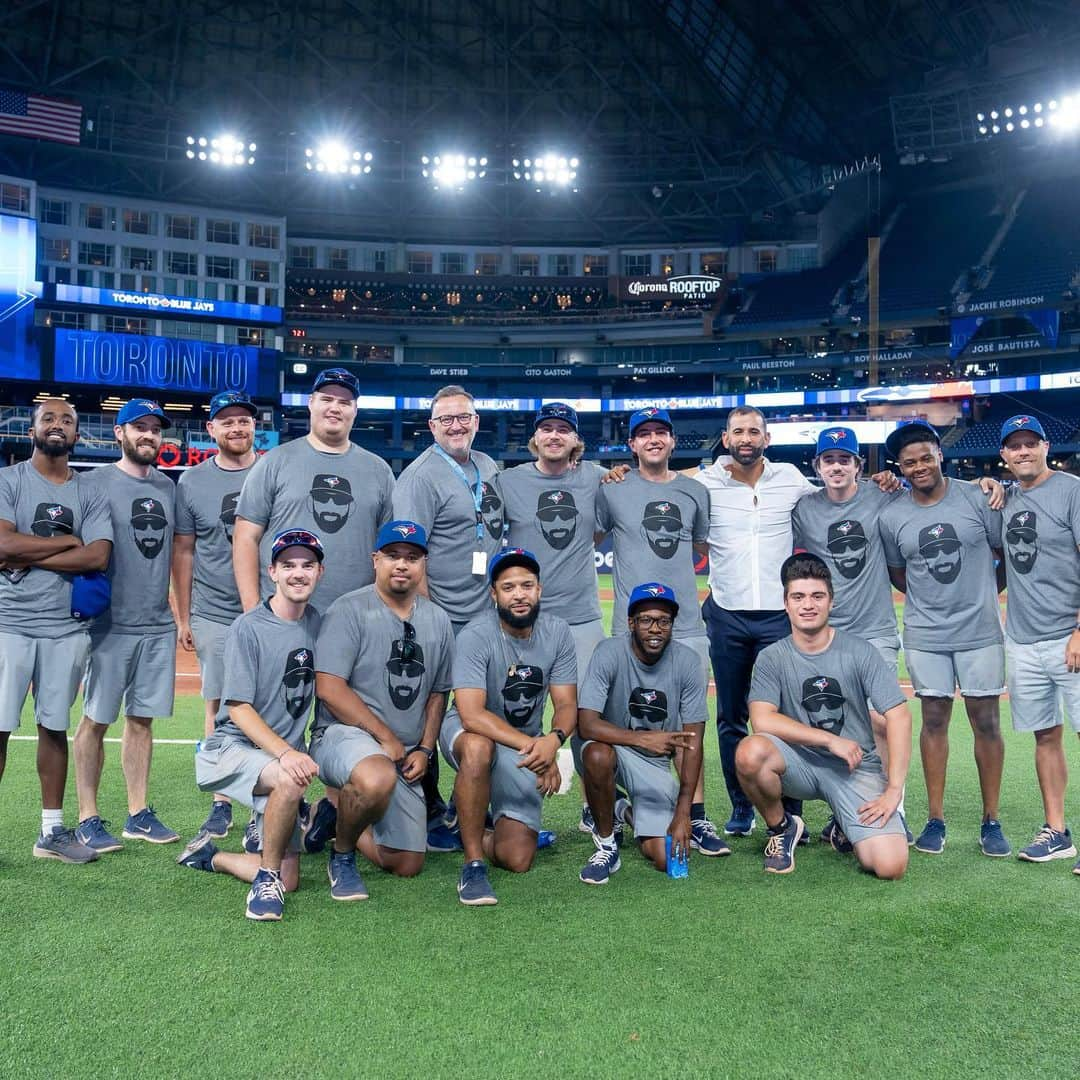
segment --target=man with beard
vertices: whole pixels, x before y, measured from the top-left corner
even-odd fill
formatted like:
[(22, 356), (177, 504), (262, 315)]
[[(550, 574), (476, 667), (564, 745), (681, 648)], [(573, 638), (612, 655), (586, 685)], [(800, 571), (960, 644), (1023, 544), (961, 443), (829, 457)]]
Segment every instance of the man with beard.
[[(794, 871), (796, 846), (804, 828), (802, 818), (784, 808), (782, 797), (825, 800), (853, 847), (861, 868), (881, 879), (902, 878), (909, 860), (905, 829), (898, 811), (910, 758), (911, 718), (906, 699), (894, 675), (873, 645), (856, 635), (829, 626), (833, 582), (825, 562), (814, 554), (789, 556), (780, 570), (786, 609), (792, 634), (762, 650), (755, 666), (750, 694), (750, 719), (754, 734), (741, 741), (735, 757), (740, 783), (765, 821), (768, 830), (764, 866), (767, 873), (784, 874)], [(884, 716), (889, 762), (886, 768), (877, 753), (867, 703)]]
[(83, 479), (108, 499), (115, 542), (108, 570), (112, 592), (110, 608), (93, 623), (84, 689), (84, 714), (74, 740), (80, 822), (77, 834), (81, 842), (102, 853), (121, 849), (123, 843), (111, 833), (99, 813), (98, 796), (103, 765), (105, 734), (123, 709), (125, 720), (121, 746), (121, 760), (127, 791), (128, 815), (122, 833), (123, 838), (161, 844), (178, 841), (179, 835), (160, 821), (146, 799), (153, 747), (152, 718), (172, 715), (175, 675), (176, 626), (169, 601), (172, 538), (175, 518), (175, 485), (154, 467), (168, 420), (157, 402), (136, 397), (120, 409), (114, 431), (123, 455), (118, 463), (97, 468)]
[[(1005, 516), (1005, 549), (1008, 555), (1007, 580), (1006, 646), (1011, 709), (1014, 729), (1034, 733), (1036, 770), (1044, 806), (1045, 822), (1031, 843), (1018, 853), (1023, 861), (1042, 862), (1074, 857), (1077, 851), (1065, 819), (1066, 763), (1063, 742), (1063, 722), (1066, 715), (1075, 731), (1080, 732), (1080, 481), (1076, 476), (1051, 469), (1048, 464), (1049, 443), (1040, 421), (1027, 414), (1010, 417), (1001, 428), (1001, 457), (1018, 482), (1009, 488)], [(1080, 875), (1080, 861), (1072, 869)]]
[[(709, 494), (701, 485), (669, 468), (677, 441), (668, 411), (649, 407), (633, 413), (629, 422), (628, 446), (638, 465), (618, 483), (604, 484), (597, 497), (597, 523), (600, 530), (611, 534), (613, 558), (614, 610), (625, 611), (632, 588), (642, 581), (664, 580), (678, 595), (695, 600), (682, 606), (674, 624), (673, 637), (690, 647), (700, 659), (705, 680), (709, 674), (709, 643), (696, 600), (698, 590), (693, 556), (706, 553), (709, 522)], [(718, 856), (729, 852), (706, 813), (703, 777), (697, 782), (691, 812), (693, 831), (691, 846), (703, 854)], [(627, 632), (615, 623), (612, 632), (618, 637)]]
[(345, 901), (366, 899), (369, 894), (356, 867), (356, 849), (379, 868), (406, 878), (421, 871), (427, 846), (427, 816), (422, 780), (434, 755), (450, 684), (453, 636), (448, 615), (420, 592), (425, 572), (428, 540), (421, 524), (398, 519), (381, 527), (373, 554), (375, 584), (343, 595), (327, 611), (318, 643), (317, 686), (319, 701), (311, 748), (324, 782), (340, 789), (336, 834), (328, 868), (332, 898)]
[[(342, 594), (373, 582), (370, 556), (379, 528), (392, 518), (393, 474), (384, 460), (350, 441), (350, 432), (356, 418), (359, 384), (355, 376), (344, 368), (329, 368), (316, 375), (308, 403), (310, 430), (306, 436), (280, 445), (258, 459), (244, 483), (237, 507), (233, 538), (233, 565), (242, 607), (246, 611), (255, 607), (270, 585), (266, 571), (270, 538), (284, 528), (305, 527), (319, 534), (327, 554), (327, 570), (320, 581), (314, 601), (323, 612)], [(305, 840), (306, 851), (321, 851), (334, 829), (334, 791), (315, 808)]]
[[(447, 713), (439, 739), (443, 754), (458, 773), (454, 791), (465, 861), (458, 885), (459, 901), (470, 906), (497, 904), (489, 879), (485, 860), (514, 873), (530, 869), (537, 847), (543, 796), (553, 794), (561, 785), (556, 753), (576, 728), (576, 663), (573, 642), (565, 620), (541, 612), (540, 566), (535, 556), (525, 549), (509, 548), (491, 560), (489, 593), (495, 609), (473, 620), (457, 638), (453, 668), (454, 705)], [(549, 734), (542, 734), (544, 699), (550, 694), (554, 709)], [(485, 817), (489, 804), (495, 828), (485, 832)]]
[(923, 853), (940, 854), (945, 844), (944, 793), (949, 746), (948, 733), (955, 690), (959, 687), (972, 728), (983, 806), (980, 846), (986, 856), (1004, 857), (1012, 852), (998, 817), (1004, 746), (1000, 731), (998, 698), (1005, 688), (1005, 659), (997, 594), (1004, 585), (1004, 560), (1000, 561), (995, 575), (994, 561), (1001, 558), (1001, 514), (990, 510), (976, 485), (943, 476), (939, 435), (926, 421), (917, 420), (897, 427), (886, 439), (886, 449), (910, 485), (879, 516), (879, 528), (893, 585), (905, 594), (904, 641), (906, 665), (922, 709), (920, 747), (928, 796), (929, 821), (914, 844)]
[(282, 918), (285, 892), (294, 891), (299, 883), (299, 843), (298, 810), (308, 785), (318, 775), (318, 766), (305, 750), (304, 737), (314, 692), (319, 615), (309, 602), (323, 571), (324, 550), (319, 538), (305, 529), (289, 529), (273, 537), (268, 572), (276, 590), (266, 601), (237, 618), (226, 633), (223, 703), (213, 731), (195, 756), (196, 780), (202, 791), (222, 793), (255, 810), (263, 846), (260, 854), (218, 851), (209, 832), (201, 831), (178, 858), (177, 863), (192, 869), (228, 874), (250, 884), (245, 917), (258, 921), (277, 921)]
[(87, 628), (72, 613), (72, 575), (105, 570), (111, 552), (112, 526), (106, 499), (69, 468), (68, 457), (78, 437), (78, 417), (73, 407), (63, 399), (47, 398), (33, 407), (29, 433), (33, 450), (30, 459), (0, 470), (0, 778), (4, 773), (9, 735), (19, 727), (22, 707), (32, 688), (37, 736), (37, 769), (41, 788), (42, 827), (32, 854), (73, 864), (96, 860), (97, 852), (83, 845), (63, 823), (63, 799), (68, 770), (67, 729), (89, 647)]
[[(628, 635), (605, 640), (597, 647), (581, 682), (577, 703), (586, 795), (596, 822), (596, 851), (578, 876), (587, 884), (604, 885), (621, 866), (614, 828), (616, 779), (627, 791), (633, 810), (632, 826), (641, 852), (660, 871), (666, 868), (665, 835), (672, 837), (672, 855), (686, 859), (691, 845), (691, 802), (701, 766), (704, 727), (707, 719), (706, 677), (698, 656), (682, 642), (672, 641), (672, 628), (680, 607), (671, 588), (661, 583), (638, 584), (631, 592), (627, 610)], [(671, 771), (675, 750), (681, 750), (678, 781)]]
[[(220, 705), (226, 630), (242, 611), (232, 564), (232, 535), (239, 492), (257, 457), (253, 448), (257, 408), (246, 393), (225, 390), (211, 398), (206, 430), (217, 446), (217, 453), (182, 474), (176, 488), (176, 524), (174, 536), (172, 574), (180, 643), (187, 652), (197, 652), (204, 703), (204, 736), (212, 734)], [(227, 835), (232, 823), (231, 804), (225, 796), (217, 794), (201, 830), (218, 839)]]

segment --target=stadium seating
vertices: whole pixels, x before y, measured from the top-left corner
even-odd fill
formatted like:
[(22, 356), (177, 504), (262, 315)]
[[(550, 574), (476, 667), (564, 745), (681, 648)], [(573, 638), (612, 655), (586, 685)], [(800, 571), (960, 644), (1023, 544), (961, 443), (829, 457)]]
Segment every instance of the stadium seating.
[[(998, 418), (985, 420), (975, 424), (966, 430), (962, 436), (951, 445), (951, 450), (957, 452), (997, 451), (1000, 445), (1000, 434), (1001, 424), (1012, 413), (1004, 413)], [(1052, 417), (1040, 413), (1039, 418), (1043, 425), (1051, 444), (1067, 444), (1075, 442), (1080, 434), (1080, 418), (1072, 417)]]

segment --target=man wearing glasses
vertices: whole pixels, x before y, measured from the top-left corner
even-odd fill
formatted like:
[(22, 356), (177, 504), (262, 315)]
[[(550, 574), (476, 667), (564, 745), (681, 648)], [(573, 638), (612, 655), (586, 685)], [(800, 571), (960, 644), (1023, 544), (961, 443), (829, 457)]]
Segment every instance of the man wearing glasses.
[(328, 866), (331, 896), (338, 901), (365, 900), (369, 894), (356, 866), (356, 849), (378, 867), (401, 877), (412, 877), (422, 870), (427, 843), (427, 813), (421, 781), (434, 755), (450, 684), (453, 636), (448, 615), (419, 592), (424, 578), (428, 539), (422, 526), (409, 520), (394, 520), (380, 528), (373, 557), (375, 582), (336, 599), (325, 615), (316, 652), (318, 707), (310, 751), (326, 784), (339, 789), (336, 835)]
[[(206, 428), (217, 447), (217, 453), (183, 473), (177, 485), (176, 530), (174, 535), (172, 573), (180, 643), (185, 650), (197, 652), (205, 710), (204, 735), (210, 736), (219, 710), (224, 670), (224, 648), (227, 628), (243, 612), (232, 565), (232, 544), (237, 504), (242, 486), (256, 460), (254, 446), (256, 407), (249, 396), (241, 391), (224, 391), (211, 398)], [(232, 805), (224, 795), (215, 794), (209, 814), (201, 829), (217, 839), (226, 836), (232, 824)]]

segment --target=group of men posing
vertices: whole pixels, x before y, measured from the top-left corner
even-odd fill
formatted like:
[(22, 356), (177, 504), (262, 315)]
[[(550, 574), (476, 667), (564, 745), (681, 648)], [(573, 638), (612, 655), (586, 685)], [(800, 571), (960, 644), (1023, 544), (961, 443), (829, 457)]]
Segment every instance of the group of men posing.
[[(586, 796), (581, 823), (596, 845), (580, 879), (602, 885), (619, 869), (622, 826), (631, 828), (644, 857), (663, 869), (667, 836), (676, 856), (731, 854), (705, 812), (702, 759), (709, 666), (715, 679), (721, 763), (732, 810), (723, 832), (746, 837), (760, 814), (766, 827), (765, 870), (786, 874), (805, 835), (800, 800), (825, 799), (834, 814), (822, 837), (883, 879), (902, 876), (909, 854), (902, 804), (912, 722), (895, 673), (899, 648), (891, 588), (905, 591), (905, 659), (923, 711), (920, 741), (930, 814), (914, 846), (929, 854), (943, 851), (947, 730), (957, 687), (972, 723), (983, 806), (979, 843), (987, 856), (1012, 853), (997, 816), (1003, 752), (998, 713), (1008, 648), (1013, 724), (1036, 733), (1036, 764), (1047, 822), (1019, 857), (1038, 862), (1076, 855), (1064, 817), (1063, 711), (1080, 731), (1080, 481), (1048, 467), (1046, 435), (1035, 417), (1015, 416), (1002, 429), (1002, 456), (1017, 483), (973, 485), (944, 476), (938, 434), (921, 420), (898, 427), (886, 444), (907, 485), (888, 472), (863, 481), (861, 451), (850, 428), (823, 430), (814, 462), (822, 487), (766, 457), (766, 419), (753, 407), (732, 410), (722, 436), (726, 453), (704, 470), (672, 471), (675, 429), (667, 411), (645, 408), (630, 417), (628, 441), (637, 468), (606, 470), (585, 461), (572, 407), (547, 403), (535, 417), (531, 462), (501, 472), (472, 446), (480, 422), (470, 394), (454, 385), (434, 395), (429, 425), (435, 441), (395, 479), (385, 461), (349, 441), (360, 386), (348, 370), (327, 369), (314, 380), (308, 436), (255, 456), (255, 405), (241, 392), (216, 395), (206, 424), (219, 452), (172, 483), (153, 467), (168, 420), (156, 402), (135, 398), (116, 417), (121, 461), (78, 475), (67, 466), (79, 422), (68, 402), (51, 398), (34, 407), (31, 459), (0, 471), (0, 772), (26, 696), (33, 686), (43, 813), (35, 855), (83, 863), (122, 846), (97, 807), (105, 731), (121, 715), (128, 812), (121, 838), (166, 843), (180, 839), (147, 804), (153, 718), (172, 713), (176, 638), (199, 656), (207, 735), (196, 756), (196, 782), (214, 798), (205, 824), (177, 861), (250, 881), (247, 916), (277, 920), (298, 877), (298, 852), (331, 846), (327, 873), (335, 900), (367, 897), (355, 854), (398, 876), (419, 873), (427, 850), (463, 850), (458, 898), (470, 906), (496, 903), (487, 867), (527, 871), (543, 841), (541, 799), (559, 788), (558, 751), (569, 739)], [(63, 827), (69, 711), (82, 680), (86, 705), (75, 739), (78, 828)], [(615, 600), (611, 639), (604, 634), (597, 595), (594, 543), (611, 535)], [(87, 627), (73, 603), (86, 579), (104, 571), (112, 604)], [(231, 826), (233, 800), (254, 810), (242, 854), (216, 848)], [(698, 606), (693, 555), (710, 555), (709, 596)], [(449, 808), (438, 795), (439, 754), (457, 772)], [(1003, 643), (997, 595), (1008, 576), (1009, 604)], [(311, 807), (303, 797), (318, 776), (327, 794)], [(554, 708), (548, 733), (541, 726), (547, 698)]]

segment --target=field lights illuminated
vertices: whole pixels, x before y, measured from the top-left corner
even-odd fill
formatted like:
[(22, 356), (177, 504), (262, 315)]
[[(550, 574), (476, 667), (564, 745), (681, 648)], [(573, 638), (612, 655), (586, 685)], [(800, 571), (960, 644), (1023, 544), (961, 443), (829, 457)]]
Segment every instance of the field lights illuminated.
[(979, 137), (987, 137), (1027, 130), (1048, 128), (1057, 134), (1070, 133), (1080, 128), (1080, 95), (1069, 95), (1059, 100), (1053, 99), (1028, 105), (1009, 106), (977, 113), (975, 118)]
[(336, 140), (328, 140), (319, 144), (314, 148), (309, 147), (305, 149), (305, 168), (310, 171), (338, 175), (358, 175), (371, 173), (373, 154), (369, 151), (364, 152), (355, 150)]
[(577, 171), (580, 163), (577, 157), (568, 157), (552, 151), (546, 151), (535, 156), (512, 160), (512, 176), (516, 180), (534, 183), (538, 192), (546, 185), (549, 189), (562, 188), (571, 188), (576, 191), (574, 183), (578, 175)]
[(230, 133), (224, 133), (212, 137), (200, 136), (187, 136), (185, 155), (188, 160), (197, 160), (226, 167), (249, 166), (255, 164), (256, 143), (247, 141)]
[(462, 191), (467, 184), (486, 176), (488, 161), (487, 157), (455, 153), (443, 153), (431, 156), (425, 155), (421, 157), (422, 175), (431, 180), (436, 190), (447, 189)]

